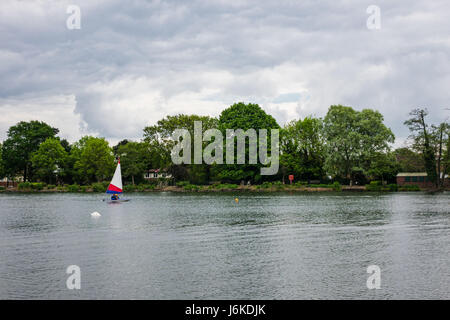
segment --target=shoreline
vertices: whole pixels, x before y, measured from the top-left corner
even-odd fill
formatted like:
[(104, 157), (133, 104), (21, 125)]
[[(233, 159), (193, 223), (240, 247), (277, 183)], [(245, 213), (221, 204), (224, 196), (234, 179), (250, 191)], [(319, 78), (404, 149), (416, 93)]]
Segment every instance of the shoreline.
[[(332, 188), (320, 187), (305, 187), (291, 186), (287, 185), (282, 187), (275, 187), (263, 188), (256, 185), (254, 186), (239, 186), (235, 188), (211, 188), (211, 186), (197, 186), (193, 189), (187, 189), (182, 187), (174, 186), (158, 187), (140, 190), (133, 190), (123, 192), (125, 193), (140, 193), (163, 192), (186, 193), (200, 192), (205, 193), (230, 192), (247, 192), (258, 193), (269, 192), (273, 193), (282, 192), (301, 192), (305, 193), (324, 192), (364, 192), (373, 193), (380, 192), (384, 193), (389, 192), (430, 192), (449, 191), (448, 188), (441, 190), (430, 190), (426, 189), (414, 190), (402, 190), (400, 187), (398, 191), (388, 190), (369, 190), (364, 186), (341, 186), (340, 191)], [(0, 190), (0, 193), (98, 193), (102, 193), (89, 188), (76, 191), (72, 191), (65, 189), (50, 189), (34, 190), (30, 189), (20, 190), (16, 188), (3, 189), (5, 190)]]

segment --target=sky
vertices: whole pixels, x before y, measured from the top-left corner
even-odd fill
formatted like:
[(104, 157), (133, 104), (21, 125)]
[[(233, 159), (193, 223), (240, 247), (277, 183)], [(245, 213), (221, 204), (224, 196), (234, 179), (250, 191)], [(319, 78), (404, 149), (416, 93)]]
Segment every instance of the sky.
[[(428, 107), (430, 122), (440, 123), (450, 116), (450, 97), (450, 2), (446, 0), (421, 1), (415, 0), (360, 1), (340, 0), (269, 1), (213, 0), (204, 1), (90, 0), (0, 0), (0, 140), (4, 140), (9, 127), (20, 121), (40, 120), (60, 129), (60, 135), (72, 142), (87, 134), (104, 137), (113, 144), (125, 138), (139, 140), (145, 127), (168, 115), (183, 113), (218, 116), (222, 110), (236, 102), (257, 103), (281, 124), (310, 115), (324, 117), (330, 104), (350, 105), (357, 110), (371, 108), (379, 110), (396, 136), (395, 146), (403, 146), (409, 133), (403, 124), (412, 108)], [(80, 10), (80, 29), (74, 28), (73, 10), (67, 11), (69, 5), (76, 5)], [(373, 11), (366, 12), (372, 4), (379, 8), (379, 28), (373, 28)]]

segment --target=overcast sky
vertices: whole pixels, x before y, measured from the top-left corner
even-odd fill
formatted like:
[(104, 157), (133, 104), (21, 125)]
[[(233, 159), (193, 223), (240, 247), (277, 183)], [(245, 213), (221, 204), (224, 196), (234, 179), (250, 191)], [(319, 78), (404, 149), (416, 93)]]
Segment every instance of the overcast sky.
[[(140, 139), (144, 127), (167, 115), (182, 113), (218, 116), (223, 109), (237, 101), (257, 103), (276, 118), (279, 124), (309, 115), (324, 117), (329, 106), (335, 104), (349, 105), (356, 109), (373, 108), (380, 111), (398, 139), (396, 145), (401, 145), (409, 133), (403, 124), (411, 109), (421, 105), (429, 108), (431, 121), (442, 121), (449, 116), (450, 96), (450, 4), (448, 0), (419, 1), (415, 0), (361, 1), (340, 0), (256, 1), (224, 0), (220, 1), (74, 0), (0, 0), (0, 140), (5, 138), (8, 127), (22, 120), (42, 120), (60, 129), (60, 135), (73, 142), (85, 134), (103, 136), (113, 143), (124, 138)], [(66, 25), (68, 4), (78, 5), (81, 10), (81, 29), (69, 30)], [(369, 30), (366, 25), (369, 15), (366, 10), (370, 4), (381, 8), (381, 29)]]

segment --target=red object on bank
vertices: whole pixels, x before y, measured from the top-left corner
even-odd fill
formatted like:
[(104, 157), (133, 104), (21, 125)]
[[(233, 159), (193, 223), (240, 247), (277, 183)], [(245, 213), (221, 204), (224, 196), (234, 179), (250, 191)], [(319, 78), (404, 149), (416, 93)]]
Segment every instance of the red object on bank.
[(289, 175), (289, 180), (291, 184), (294, 179), (294, 175)]

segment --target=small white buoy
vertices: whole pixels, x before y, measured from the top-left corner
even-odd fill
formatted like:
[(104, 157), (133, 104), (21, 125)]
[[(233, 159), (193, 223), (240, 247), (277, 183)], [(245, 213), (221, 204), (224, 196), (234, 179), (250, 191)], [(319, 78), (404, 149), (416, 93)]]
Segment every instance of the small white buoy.
[(98, 212), (93, 212), (92, 214), (91, 212), (91, 217), (99, 217), (102, 215)]

